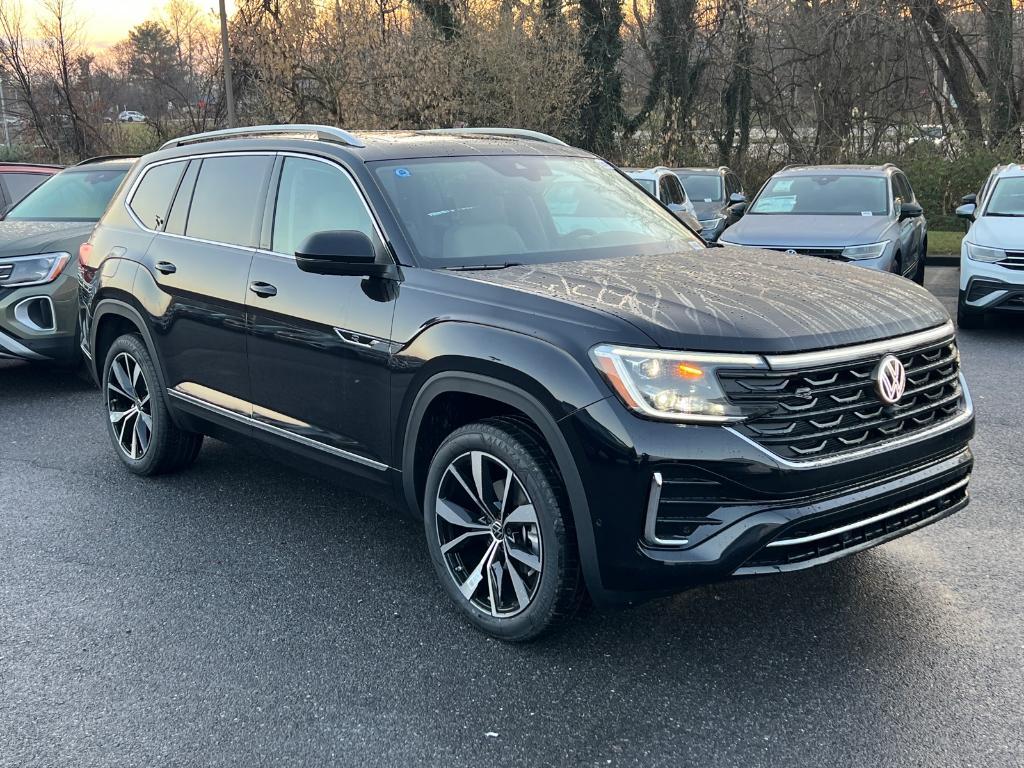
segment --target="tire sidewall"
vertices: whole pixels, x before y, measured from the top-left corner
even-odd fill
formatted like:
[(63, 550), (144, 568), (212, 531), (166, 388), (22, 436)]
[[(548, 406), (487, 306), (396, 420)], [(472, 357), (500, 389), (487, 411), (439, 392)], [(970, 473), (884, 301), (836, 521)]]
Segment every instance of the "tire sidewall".
[(111, 345), (104, 362), (101, 384), (104, 412), (108, 415), (107, 386), (110, 378), (112, 361), (121, 353), (128, 353), (137, 361), (142, 368), (150, 398), (152, 425), (150, 444), (144, 456), (137, 460), (131, 458), (121, 449), (112, 422), (107, 418), (107, 432), (116, 453), (123, 463), (133, 472), (140, 474), (150, 474), (159, 458), (161, 445), (169, 425), (169, 415), (164, 404), (160, 380), (152, 360), (144, 343), (140, 337), (132, 335), (118, 337)]
[[(430, 554), (438, 577), (445, 591), (472, 623), (489, 634), (507, 640), (527, 639), (546, 626), (555, 610), (561, 578), (566, 571), (566, 532), (560, 524), (561, 512), (557, 507), (559, 495), (545, 477), (543, 472), (520, 445), (516, 451), (513, 439), (496, 429), (474, 429), (464, 428), (457, 431), (444, 441), (432, 460), (425, 486), (423, 510), (424, 529)], [(536, 511), (542, 538), (542, 566), (540, 583), (531, 604), (520, 613), (508, 618), (493, 617), (465, 599), (450, 573), (440, 549), (436, 527), (436, 495), (445, 470), (456, 457), (473, 450), (481, 450), (491, 454), (509, 466), (525, 487)]]

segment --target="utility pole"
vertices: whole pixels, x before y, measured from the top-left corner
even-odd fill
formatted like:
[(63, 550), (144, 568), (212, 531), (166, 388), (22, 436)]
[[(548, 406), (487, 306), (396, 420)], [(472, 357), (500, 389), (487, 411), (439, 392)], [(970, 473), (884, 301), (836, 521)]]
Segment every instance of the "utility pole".
[(219, 0), (221, 35), (225, 92), (227, 115), (229, 127), (237, 127), (233, 89), (231, 57), (229, 46), (227, 15), (225, 5), (225, 0)]
[(8, 122), (7, 118), (6, 105), (3, 88), (3, 78), (0, 76), (0, 115), (2, 115), (5, 145), (9, 153), (11, 147)]

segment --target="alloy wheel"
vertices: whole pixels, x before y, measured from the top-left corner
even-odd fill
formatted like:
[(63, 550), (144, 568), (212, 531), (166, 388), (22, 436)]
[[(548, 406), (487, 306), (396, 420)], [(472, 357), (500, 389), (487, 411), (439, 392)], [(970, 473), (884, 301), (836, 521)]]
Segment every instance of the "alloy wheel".
[(106, 387), (107, 404), (111, 427), (120, 449), (128, 458), (137, 461), (143, 458), (148, 450), (152, 439), (152, 415), (148, 382), (139, 362), (129, 353), (121, 352), (112, 360)]
[(542, 536), (537, 514), (524, 485), (512, 469), (494, 455), (481, 451), (470, 451), (455, 458), (443, 472), (436, 498), (436, 527), (440, 551), (449, 573), (464, 598), (481, 610), (495, 617), (508, 618), (525, 610), (536, 594), (540, 584), (542, 564)]

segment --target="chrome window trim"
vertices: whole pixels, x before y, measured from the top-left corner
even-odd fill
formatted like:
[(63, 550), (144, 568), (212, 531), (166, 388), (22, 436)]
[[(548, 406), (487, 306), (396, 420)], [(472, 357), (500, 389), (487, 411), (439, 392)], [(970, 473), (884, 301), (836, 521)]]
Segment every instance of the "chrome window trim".
[(968, 485), (971, 476), (968, 476), (949, 486), (912, 502), (907, 503), (887, 511), (865, 519), (825, 531), (797, 538), (775, 540), (766, 544), (766, 548), (796, 545), (819, 540), (850, 531), (888, 518), (938, 499)]
[(962, 372), (959, 379), (965, 405), (964, 410), (954, 418), (918, 432), (888, 441), (881, 442), (859, 450), (841, 453), (824, 458), (801, 461), (794, 461), (780, 456), (729, 426), (722, 427), (742, 440), (768, 456), (782, 466), (794, 469), (811, 469), (854, 460), (870, 455), (887, 451), (930, 438), (961, 426), (971, 420), (974, 414), (973, 403)]
[[(363, 191), (348, 170), (336, 161), (310, 154), (290, 151), (238, 151), (189, 154), (157, 161), (147, 165), (133, 182), (131, 187), (125, 196), (123, 204), (126, 212), (133, 222), (144, 231), (154, 235), (171, 237), (205, 244), (230, 247), (251, 252), (294, 260), (294, 254), (286, 254), (257, 246), (245, 246), (152, 229), (141, 221), (130, 206), (130, 202), (143, 178), (152, 168), (176, 162), (188, 162), (195, 159), (199, 160), (218, 157), (248, 156), (293, 157), (325, 163), (339, 170), (352, 185), (370, 218), (378, 238), (388, 252), (393, 264), (397, 265), (388, 241)], [(274, 210), (276, 214), (276, 190), (274, 190), (275, 198)]]
[(882, 354), (898, 352), (946, 339), (953, 340), (955, 327), (950, 319), (944, 324), (928, 330), (884, 340), (851, 346), (805, 353), (792, 353), (773, 355), (766, 355), (765, 359), (772, 370), (790, 370), (828, 365), (868, 358)]
[[(252, 251), (257, 246), (246, 246), (218, 241), (213, 241), (186, 235), (181, 235), (153, 229), (142, 222), (132, 209), (130, 203), (137, 191), (138, 187), (145, 176), (155, 167), (177, 162), (187, 163), (195, 158), (200, 160), (210, 158), (240, 156), (256, 156), (277, 157), (278, 151), (239, 151), (208, 153), (200, 153), (178, 156), (153, 162), (147, 165), (135, 179), (124, 197), (123, 204), (126, 212), (133, 222), (144, 231), (156, 235), (167, 235), (209, 244), (227, 246)], [(173, 207), (174, 197), (171, 202)]]
[(379, 471), (383, 471), (390, 468), (387, 464), (358, 455), (266, 423), (209, 402), (203, 399), (180, 391), (170, 387), (166, 392), (172, 397), (210, 411), (252, 427), (324, 452), (343, 458)]

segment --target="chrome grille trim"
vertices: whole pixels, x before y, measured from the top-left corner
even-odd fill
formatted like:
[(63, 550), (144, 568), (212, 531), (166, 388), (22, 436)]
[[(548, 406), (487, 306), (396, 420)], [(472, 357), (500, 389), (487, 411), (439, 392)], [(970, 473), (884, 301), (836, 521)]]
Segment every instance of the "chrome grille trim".
[(968, 476), (951, 485), (922, 498), (894, 508), (882, 513), (835, 528), (798, 538), (776, 540), (768, 543), (765, 547), (782, 547), (803, 544), (827, 538), (873, 524), (887, 518), (898, 515), (911, 509), (925, 505), (968, 485), (971, 476)]
[(954, 327), (951, 319), (943, 325), (921, 332), (870, 343), (813, 352), (764, 356), (772, 370), (790, 370), (815, 367), (860, 360), (882, 354), (903, 351), (934, 342), (950, 339), (954, 336)]

